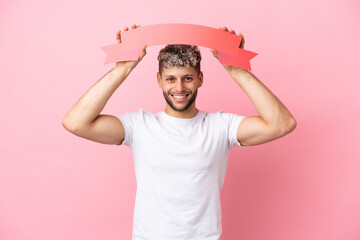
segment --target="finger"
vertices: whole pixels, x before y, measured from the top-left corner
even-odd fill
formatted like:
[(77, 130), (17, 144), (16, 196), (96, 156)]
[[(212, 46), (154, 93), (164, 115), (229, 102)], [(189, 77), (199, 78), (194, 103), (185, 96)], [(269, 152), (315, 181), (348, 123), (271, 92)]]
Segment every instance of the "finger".
[(245, 40), (244, 36), (240, 33), (239, 35), (242, 37), (240, 45), (241, 50), (242, 49), (244, 49)]
[(126, 27), (125, 26), (124, 31), (127, 31), (128, 29), (128, 27)]
[(141, 50), (141, 57), (143, 57), (146, 53), (146, 49), (147, 45), (143, 45), (142, 49)]
[(131, 27), (132, 29), (136, 28), (136, 25), (134, 23)]
[(227, 27), (225, 26), (223, 26), (223, 30), (228, 31)]
[(234, 33), (235, 35), (235, 31), (232, 29), (231, 28), (229, 32)]
[(116, 41), (120, 43), (121, 43), (121, 30), (118, 30), (116, 34)]
[(217, 50), (211, 48), (209, 49), (212, 54), (215, 55), (217, 54)]

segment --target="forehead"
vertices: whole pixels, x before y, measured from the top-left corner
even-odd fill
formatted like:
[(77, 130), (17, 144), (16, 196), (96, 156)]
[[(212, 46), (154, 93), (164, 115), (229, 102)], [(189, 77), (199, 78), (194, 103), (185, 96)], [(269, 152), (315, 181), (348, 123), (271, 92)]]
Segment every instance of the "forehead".
[(194, 67), (175, 66), (174, 66), (173, 67), (163, 68), (163, 73), (162, 73), (164, 76), (169, 75), (177, 76), (177, 75), (194, 74), (192, 75), (196, 76), (196, 71)]

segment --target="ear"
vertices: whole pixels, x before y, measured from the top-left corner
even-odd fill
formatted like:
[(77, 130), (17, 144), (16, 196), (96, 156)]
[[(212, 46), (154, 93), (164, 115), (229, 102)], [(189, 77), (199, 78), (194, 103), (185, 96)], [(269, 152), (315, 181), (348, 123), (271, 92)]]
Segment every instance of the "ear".
[(201, 87), (203, 83), (203, 73), (201, 70), (198, 78), (199, 82), (198, 87)]
[(161, 77), (159, 72), (157, 72), (157, 81), (160, 88), (161, 86)]

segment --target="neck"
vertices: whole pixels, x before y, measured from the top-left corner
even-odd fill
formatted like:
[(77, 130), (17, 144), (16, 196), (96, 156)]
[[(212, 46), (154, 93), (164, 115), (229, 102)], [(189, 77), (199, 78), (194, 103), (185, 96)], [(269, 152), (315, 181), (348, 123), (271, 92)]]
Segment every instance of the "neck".
[(173, 117), (182, 118), (191, 118), (195, 117), (198, 113), (199, 111), (195, 106), (191, 107), (185, 111), (181, 112), (173, 110), (169, 105), (167, 105), (164, 111), (167, 114)]

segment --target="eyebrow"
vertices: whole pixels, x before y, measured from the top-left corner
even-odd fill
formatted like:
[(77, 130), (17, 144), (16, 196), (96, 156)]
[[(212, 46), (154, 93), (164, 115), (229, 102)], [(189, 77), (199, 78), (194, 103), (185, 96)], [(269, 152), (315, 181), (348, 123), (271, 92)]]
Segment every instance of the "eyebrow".
[[(165, 75), (165, 77), (176, 77), (173, 75)], [(192, 74), (186, 74), (183, 76), (195, 76)]]

